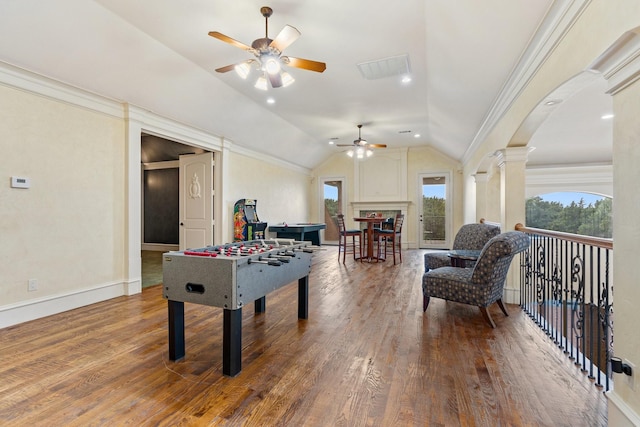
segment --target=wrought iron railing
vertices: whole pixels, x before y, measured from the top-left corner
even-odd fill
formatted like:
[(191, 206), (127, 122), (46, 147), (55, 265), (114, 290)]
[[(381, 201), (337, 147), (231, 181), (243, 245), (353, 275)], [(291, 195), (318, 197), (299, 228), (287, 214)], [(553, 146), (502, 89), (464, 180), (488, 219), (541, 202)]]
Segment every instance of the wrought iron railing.
[(613, 252), (613, 240), (525, 227), (518, 223), (515, 229), (531, 235), (530, 249), (521, 256), (520, 304), (523, 309), (569, 357), (594, 381), (596, 386), (609, 390), (611, 375), (608, 361), (613, 353), (613, 290), (611, 269)]

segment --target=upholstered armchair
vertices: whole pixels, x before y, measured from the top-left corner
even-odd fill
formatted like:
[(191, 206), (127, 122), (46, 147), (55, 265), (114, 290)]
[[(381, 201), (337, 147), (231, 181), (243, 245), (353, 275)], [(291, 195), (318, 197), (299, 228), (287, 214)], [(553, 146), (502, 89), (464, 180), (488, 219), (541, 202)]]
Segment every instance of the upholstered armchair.
[(515, 255), (529, 248), (529, 237), (524, 233), (516, 231), (510, 231), (496, 236), (490, 239), (482, 250), (474, 268), (442, 267), (424, 273), (422, 282), (423, 292), (423, 311), (427, 310), (431, 298), (438, 298), (456, 302), (478, 306), (483, 316), (493, 329), (495, 324), (486, 308), (496, 302), (506, 317), (508, 313), (502, 301), (503, 289), (509, 267)]
[[(474, 223), (464, 225), (460, 228), (454, 239), (452, 250), (481, 250), (490, 239), (500, 233), (500, 227), (496, 225), (481, 223)], [(450, 259), (447, 251), (426, 253), (424, 256), (424, 262), (425, 272), (431, 270), (442, 267), (451, 265)], [(467, 263), (467, 266), (472, 267), (475, 263)]]

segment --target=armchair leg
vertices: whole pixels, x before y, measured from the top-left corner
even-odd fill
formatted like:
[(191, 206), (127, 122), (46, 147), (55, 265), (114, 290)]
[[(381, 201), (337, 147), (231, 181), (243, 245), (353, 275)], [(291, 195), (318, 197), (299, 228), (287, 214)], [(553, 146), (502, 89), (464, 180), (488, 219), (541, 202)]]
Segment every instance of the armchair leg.
[(507, 318), (509, 315), (501, 299), (499, 299), (496, 301), (498, 305)]
[(482, 314), (484, 318), (489, 324), (492, 328), (495, 328), (496, 326), (487, 309), (487, 307), (479, 307)]
[(428, 306), (430, 301), (430, 297), (428, 296), (423, 296), (423, 312), (426, 312)]

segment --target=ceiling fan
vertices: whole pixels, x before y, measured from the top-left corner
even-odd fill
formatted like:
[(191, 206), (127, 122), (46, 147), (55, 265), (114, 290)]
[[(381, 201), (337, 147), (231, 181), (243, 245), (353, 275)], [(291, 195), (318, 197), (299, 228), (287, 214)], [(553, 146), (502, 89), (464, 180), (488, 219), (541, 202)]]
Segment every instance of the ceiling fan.
[(336, 146), (343, 147), (351, 147), (353, 148), (347, 151), (347, 155), (352, 158), (354, 154), (361, 160), (364, 156), (370, 157), (373, 153), (372, 148), (385, 148), (388, 146), (385, 144), (371, 144), (361, 137), (361, 129), (363, 124), (357, 125), (358, 129), (358, 138), (354, 140), (352, 144), (336, 144)]
[(287, 73), (282, 70), (282, 65), (318, 72), (323, 72), (326, 68), (326, 64), (321, 62), (281, 55), (284, 50), (295, 41), (302, 34), (295, 28), (287, 24), (273, 40), (268, 37), (268, 19), (274, 11), (269, 7), (263, 7), (259, 10), (265, 18), (265, 37), (254, 40), (250, 46), (216, 31), (208, 32), (210, 36), (252, 53), (257, 58), (248, 60), (237, 64), (232, 64), (214, 70), (223, 73), (235, 69), (241, 77), (246, 78), (249, 74), (251, 65), (255, 64), (263, 73), (256, 83), (256, 87), (267, 90), (266, 81), (268, 80), (273, 88), (285, 86), (293, 82), (293, 78)]
[(371, 144), (361, 137), (361, 129), (363, 124), (357, 125), (358, 129), (358, 139), (354, 140), (352, 144), (336, 144), (336, 146), (345, 147), (356, 147), (356, 148), (360, 147), (365, 148), (385, 148), (388, 146), (385, 144)]

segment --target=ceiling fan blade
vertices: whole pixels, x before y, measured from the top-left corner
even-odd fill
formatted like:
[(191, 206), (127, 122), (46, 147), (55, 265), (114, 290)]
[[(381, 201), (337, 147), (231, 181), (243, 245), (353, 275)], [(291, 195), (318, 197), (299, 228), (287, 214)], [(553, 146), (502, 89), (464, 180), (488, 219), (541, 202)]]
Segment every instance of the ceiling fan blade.
[(214, 70), (220, 73), (225, 73), (232, 70), (237, 66), (245, 63), (249, 65), (257, 61), (253, 59), (250, 59), (236, 64), (232, 64), (222, 67), (216, 69)]
[(273, 74), (265, 73), (267, 75), (272, 87), (277, 88), (282, 86), (282, 79), (280, 73)]
[(353, 144), (337, 144), (334, 146), (341, 147), (353, 147), (357, 145)]
[(243, 50), (252, 51), (253, 49), (252, 47), (245, 44), (225, 35), (216, 31), (212, 31), (207, 34), (212, 37), (213, 37), (237, 47), (243, 49)]
[(277, 36), (270, 44), (269, 47), (274, 48), (281, 52), (299, 38), (301, 34), (296, 28), (289, 25), (286, 25)]
[(221, 73), (225, 73), (234, 69), (237, 64), (233, 64), (229, 65), (215, 69), (215, 71)]
[(367, 144), (367, 147), (372, 148), (385, 148), (388, 146), (385, 144)]
[(290, 57), (283, 56), (282, 58), (285, 63), (290, 66), (298, 68), (317, 72), (321, 72), (325, 71), (326, 67), (325, 63), (300, 58)]

